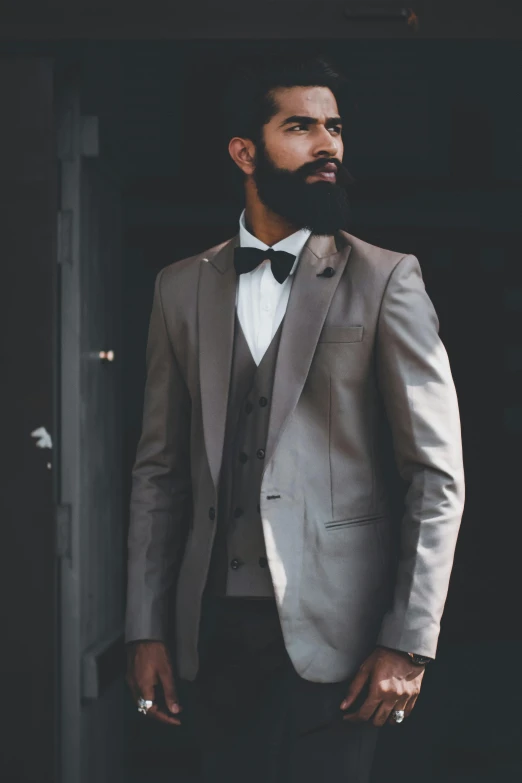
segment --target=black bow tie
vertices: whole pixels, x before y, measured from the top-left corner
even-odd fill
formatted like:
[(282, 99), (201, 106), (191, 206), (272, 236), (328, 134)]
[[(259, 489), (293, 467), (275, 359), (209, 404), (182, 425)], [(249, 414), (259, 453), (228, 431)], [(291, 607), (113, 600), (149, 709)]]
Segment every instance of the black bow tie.
[(236, 247), (234, 251), (234, 265), (238, 275), (253, 271), (264, 259), (269, 259), (271, 263), (271, 270), (275, 279), (281, 284), (286, 280), (295, 261), (296, 256), (284, 251), (277, 251), (271, 248), (264, 250), (258, 248), (248, 247)]

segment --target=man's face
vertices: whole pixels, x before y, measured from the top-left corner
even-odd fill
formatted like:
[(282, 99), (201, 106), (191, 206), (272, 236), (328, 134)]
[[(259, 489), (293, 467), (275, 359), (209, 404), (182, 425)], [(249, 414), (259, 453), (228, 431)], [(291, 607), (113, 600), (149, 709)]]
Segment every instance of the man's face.
[(341, 136), (342, 126), (335, 97), (329, 89), (324, 87), (277, 88), (273, 93), (278, 109), (276, 113), (263, 128), (263, 139), (257, 146), (253, 176), (260, 200), (273, 211), (299, 227), (307, 227), (317, 234), (331, 234), (340, 228), (346, 228), (349, 217), (349, 208), (345, 187), (350, 177), (342, 165), (343, 145)]

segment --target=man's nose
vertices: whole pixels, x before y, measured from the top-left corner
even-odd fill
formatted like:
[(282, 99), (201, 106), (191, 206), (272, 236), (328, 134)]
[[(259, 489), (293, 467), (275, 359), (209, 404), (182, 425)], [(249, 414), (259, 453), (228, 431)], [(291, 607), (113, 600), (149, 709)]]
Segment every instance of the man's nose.
[(339, 157), (338, 153), (340, 150), (340, 140), (331, 135), (327, 129), (324, 129), (317, 140), (315, 147), (314, 154), (319, 157), (322, 154), (326, 154), (330, 157), (335, 156)]

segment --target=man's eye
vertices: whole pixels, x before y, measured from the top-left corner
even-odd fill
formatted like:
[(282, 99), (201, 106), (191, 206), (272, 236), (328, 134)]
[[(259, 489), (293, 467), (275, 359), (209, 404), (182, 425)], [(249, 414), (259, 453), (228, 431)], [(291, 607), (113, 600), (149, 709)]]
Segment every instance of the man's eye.
[[(298, 130), (308, 130), (308, 126), (303, 124), (292, 126), (287, 130), (291, 131)], [(335, 126), (329, 126), (329, 130), (334, 130), (337, 134), (341, 134), (342, 130), (342, 126), (338, 125), (333, 125)]]

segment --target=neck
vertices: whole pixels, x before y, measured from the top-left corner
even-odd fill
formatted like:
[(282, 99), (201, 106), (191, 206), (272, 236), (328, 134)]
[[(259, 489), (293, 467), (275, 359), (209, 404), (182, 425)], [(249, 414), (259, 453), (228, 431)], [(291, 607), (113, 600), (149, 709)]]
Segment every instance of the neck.
[(282, 217), (272, 211), (260, 201), (254, 186), (246, 188), (245, 224), (249, 232), (262, 242), (271, 247), (283, 239), (299, 230), (299, 227), (292, 224)]

